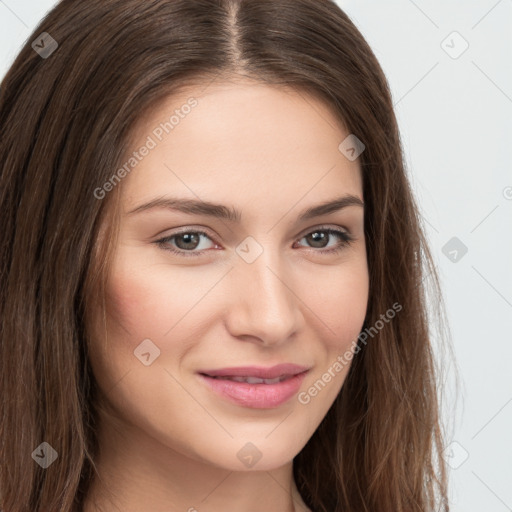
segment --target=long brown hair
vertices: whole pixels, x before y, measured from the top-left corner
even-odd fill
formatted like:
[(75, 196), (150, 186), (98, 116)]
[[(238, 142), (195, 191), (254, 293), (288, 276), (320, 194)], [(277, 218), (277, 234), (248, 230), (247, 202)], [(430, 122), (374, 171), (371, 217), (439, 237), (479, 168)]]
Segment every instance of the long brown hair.
[[(430, 277), (438, 302), (442, 302), (435, 268), (403, 162), (401, 144), (388, 83), (370, 47), (344, 12), (332, 0), (62, 0), (40, 23), (2, 81), (0, 95), (0, 203), (2, 218), (0, 253), (0, 391), (3, 403), (0, 418), (0, 487), (4, 512), (41, 512), (81, 509), (95, 471), (98, 390), (87, 358), (88, 306), (99, 297), (116, 237), (116, 207), (122, 183), (100, 200), (94, 192), (110, 179), (129, 143), (131, 127), (151, 106), (186, 85), (244, 75), (268, 84), (287, 86), (320, 97), (367, 149), (360, 155), (366, 211), (364, 220), (371, 291), (362, 335), (345, 383), (323, 422), (294, 461), (294, 478), (306, 504), (315, 512), (418, 512), (449, 510), (438, 393), (424, 278)], [(43, 470), (30, 456), (42, 442), (48, 442), (59, 455), (51, 466)], [(394, 303), (402, 306), (399, 313), (376, 332), (375, 326)], [(30, 43), (43, 39), (38, 48), (53, 48), (53, 53), (43, 56)], [(99, 235), (106, 218), (109, 233)]]

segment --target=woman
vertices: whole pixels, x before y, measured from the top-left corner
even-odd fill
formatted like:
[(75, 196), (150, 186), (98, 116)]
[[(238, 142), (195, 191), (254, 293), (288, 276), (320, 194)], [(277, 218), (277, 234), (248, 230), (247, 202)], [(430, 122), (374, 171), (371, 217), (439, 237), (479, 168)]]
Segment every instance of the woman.
[(402, 160), (400, 140), (387, 81), (371, 49), (346, 15), (331, 0), (92, 0), (85, 2), (63, 0), (46, 16), (3, 80), (0, 95), (2, 240), (0, 257), (2, 395), (0, 484), (3, 511), (220, 511), (418, 511), (448, 510), (440, 422), (423, 278), (436, 276)]

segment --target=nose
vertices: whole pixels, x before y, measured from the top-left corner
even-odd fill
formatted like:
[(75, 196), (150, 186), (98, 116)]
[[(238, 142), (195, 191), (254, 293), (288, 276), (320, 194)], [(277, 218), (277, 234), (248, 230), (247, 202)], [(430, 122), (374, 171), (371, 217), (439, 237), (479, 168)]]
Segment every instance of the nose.
[(235, 267), (229, 274), (229, 298), (226, 317), (227, 327), (231, 335), (269, 346), (286, 343), (301, 327), (303, 320), (301, 309), (302, 302), (294, 290), (293, 274), (277, 256), (269, 250), (265, 250), (254, 262), (248, 263), (241, 259), (235, 262)]

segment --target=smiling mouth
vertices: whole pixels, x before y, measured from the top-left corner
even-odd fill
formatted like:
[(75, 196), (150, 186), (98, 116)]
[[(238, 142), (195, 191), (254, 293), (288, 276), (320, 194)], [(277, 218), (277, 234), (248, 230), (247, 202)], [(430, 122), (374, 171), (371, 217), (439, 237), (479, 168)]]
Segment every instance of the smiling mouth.
[[(230, 375), (234, 370), (216, 370), (211, 373), (224, 373), (224, 375), (213, 375), (203, 372), (197, 372), (200, 378), (215, 394), (240, 406), (256, 409), (274, 409), (288, 402), (298, 391), (309, 369), (295, 373), (278, 373), (275, 369), (271, 372), (278, 375), (269, 378), (256, 377), (252, 375)], [(247, 369), (237, 369), (239, 374)], [(271, 373), (268, 371), (260, 371), (260, 373)]]

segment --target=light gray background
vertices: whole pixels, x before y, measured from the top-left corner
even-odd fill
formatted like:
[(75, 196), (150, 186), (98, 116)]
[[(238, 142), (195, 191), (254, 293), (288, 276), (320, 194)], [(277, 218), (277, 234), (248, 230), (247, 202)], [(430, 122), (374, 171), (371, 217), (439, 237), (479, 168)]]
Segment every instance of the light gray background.
[[(452, 444), (444, 454), (450, 465), (452, 512), (488, 511), (499, 512), (512, 511), (512, 378), (510, 374), (512, 353), (512, 231), (512, 0), (450, 1), (391, 0), (386, 2), (346, 0), (339, 3), (367, 39), (387, 75), (392, 91), (411, 179), (421, 210), (442, 283), (461, 384), (458, 389), (450, 378), (446, 387), (445, 422)], [(4, 75), (23, 42), (28, 38), (42, 17), (56, 2), (49, 0), (0, 0), (0, 78)], [(460, 247), (446, 245), (455, 236)], [(467, 253), (462, 255), (460, 242), (467, 246)], [(469, 46), (459, 57), (465, 40)], [(439, 351), (439, 359), (447, 357)]]

